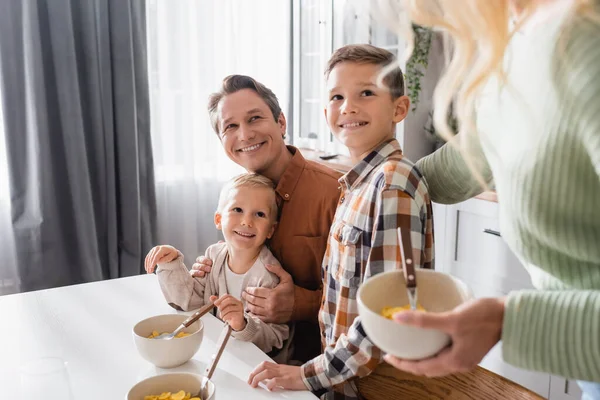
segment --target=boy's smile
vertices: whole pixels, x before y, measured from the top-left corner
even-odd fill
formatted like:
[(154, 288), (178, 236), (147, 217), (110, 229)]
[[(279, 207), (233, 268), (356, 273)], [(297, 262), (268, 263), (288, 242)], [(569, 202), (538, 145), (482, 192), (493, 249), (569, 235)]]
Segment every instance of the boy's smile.
[(329, 126), (334, 136), (348, 148), (354, 161), (359, 161), (381, 143), (394, 137), (396, 124), (404, 119), (408, 111), (409, 101), (405, 95), (393, 100), (389, 90), (383, 87), (377, 86), (377, 80), (381, 67), (374, 64), (347, 62), (342, 62), (334, 67), (327, 80), (328, 100), (325, 115)]
[(221, 230), (230, 248), (237, 249), (256, 249), (261, 247), (266, 239), (270, 238), (274, 232), (276, 217), (271, 205), (275, 203), (275, 194), (270, 190), (264, 188), (246, 187), (241, 187), (230, 190), (222, 209), (215, 214), (215, 221), (217, 228)]

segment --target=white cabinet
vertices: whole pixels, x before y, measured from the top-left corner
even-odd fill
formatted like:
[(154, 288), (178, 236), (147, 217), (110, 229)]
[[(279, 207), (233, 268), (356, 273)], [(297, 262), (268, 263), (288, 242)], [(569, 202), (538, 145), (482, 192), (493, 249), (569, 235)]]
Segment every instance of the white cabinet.
[[(437, 204), (433, 205), (436, 254), (436, 269), (456, 276), (467, 283), (476, 297), (494, 297), (506, 295), (513, 290), (532, 288), (531, 280), (526, 270), (502, 239), (499, 227), (497, 203), (478, 199), (472, 199), (465, 202), (448, 206)], [(573, 400), (581, 398), (581, 392), (576, 382), (547, 374), (524, 370), (505, 363), (502, 358), (502, 344), (498, 343), (481, 362), (481, 366), (507, 378), (551, 400)]]
[(550, 395), (550, 400), (577, 400), (581, 399), (582, 392), (576, 381), (572, 380), (568, 380), (562, 377), (555, 376), (551, 376)]

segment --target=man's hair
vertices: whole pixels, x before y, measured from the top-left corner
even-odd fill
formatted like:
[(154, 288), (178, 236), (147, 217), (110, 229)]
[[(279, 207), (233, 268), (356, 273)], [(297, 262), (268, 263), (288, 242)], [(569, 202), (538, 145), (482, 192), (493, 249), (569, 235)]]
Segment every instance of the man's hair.
[(218, 203), (217, 212), (221, 212), (231, 190), (243, 187), (258, 188), (266, 189), (272, 192), (273, 200), (269, 206), (271, 215), (269, 216), (275, 221), (277, 221), (279, 212), (278, 205), (276, 200), (275, 187), (274, 183), (269, 179), (262, 175), (254, 173), (243, 173), (233, 178), (225, 184), (221, 190)]
[(282, 111), (276, 96), (271, 90), (261, 83), (248, 76), (242, 75), (230, 75), (223, 79), (221, 89), (217, 92), (213, 93), (209, 96), (208, 105), (208, 110), (211, 124), (215, 132), (219, 135), (219, 125), (218, 106), (220, 101), (226, 96), (237, 92), (241, 90), (248, 89), (252, 90), (260, 96), (269, 108), (275, 120), (277, 122)]
[[(378, 66), (385, 67), (396, 62), (395, 56), (390, 52), (384, 49), (367, 44), (357, 44), (355, 45), (349, 45), (339, 48), (333, 53), (328, 62), (325, 71), (325, 78), (328, 79), (330, 74), (336, 65), (345, 62), (350, 62), (364, 64), (373, 64)], [(383, 80), (391, 94), (393, 100), (394, 100), (404, 95), (404, 82), (403, 73), (399, 66), (386, 74)]]

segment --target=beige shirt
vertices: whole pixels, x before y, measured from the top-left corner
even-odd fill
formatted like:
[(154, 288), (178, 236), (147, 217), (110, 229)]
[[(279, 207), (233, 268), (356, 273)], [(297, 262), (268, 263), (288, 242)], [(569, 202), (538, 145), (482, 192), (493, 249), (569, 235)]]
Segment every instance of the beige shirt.
[[(242, 301), (246, 308), (246, 301), (240, 298), (241, 290), (251, 286), (274, 288), (280, 280), (265, 268), (266, 264), (281, 265), (265, 245), (255, 263), (243, 276), (240, 287), (233, 294), (228, 286), (226, 275), (229, 268), (227, 264), (228, 254), (226, 243), (216, 243), (207, 249), (205, 255), (214, 262), (211, 272), (202, 278), (196, 278), (191, 276), (183, 261), (183, 255), (180, 253), (177, 259), (169, 263), (159, 263), (157, 273), (160, 286), (167, 302), (176, 309), (186, 311), (198, 308), (209, 302), (212, 295), (220, 296), (226, 294), (230, 294)], [(274, 324), (266, 323), (248, 312), (244, 312), (247, 323), (245, 328), (232, 334), (235, 338), (246, 341), (250, 341), (278, 362), (288, 362), (291, 354), (290, 348), (294, 331), (287, 324)]]

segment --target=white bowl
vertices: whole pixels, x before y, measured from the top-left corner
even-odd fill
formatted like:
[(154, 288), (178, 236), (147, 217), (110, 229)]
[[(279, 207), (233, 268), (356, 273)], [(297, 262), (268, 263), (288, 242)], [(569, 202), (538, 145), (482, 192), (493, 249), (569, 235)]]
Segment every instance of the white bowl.
[[(362, 284), (358, 292), (358, 303), (359, 315), (366, 333), (372, 342), (386, 353), (408, 360), (417, 360), (427, 358), (436, 354), (450, 343), (450, 337), (445, 333), (439, 330), (418, 328), (400, 324), (381, 315), (382, 309), (387, 306), (394, 307), (405, 306), (409, 304), (405, 283), (402, 270), (396, 270), (375, 275)], [(427, 312), (443, 312), (451, 310), (473, 297), (466, 284), (450, 275), (440, 272), (418, 268), (416, 272), (418, 295), (418, 303), (424, 307)]]
[(139, 322), (134, 326), (133, 331), (134, 342), (139, 353), (143, 358), (158, 367), (163, 368), (172, 368), (183, 364), (192, 358), (199, 348), (202, 342), (204, 332), (204, 328), (201, 320), (196, 321), (184, 330), (189, 336), (169, 340), (153, 339), (147, 337), (154, 331), (158, 331), (159, 333), (172, 332), (189, 316), (177, 314), (167, 314), (150, 317)]
[[(164, 392), (176, 393), (182, 390), (189, 392), (193, 395), (198, 392), (202, 384), (207, 378), (198, 374), (186, 373), (169, 373), (151, 377), (139, 382), (130, 389), (125, 400), (144, 400), (144, 396), (160, 394)], [(206, 400), (214, 400), (215, 396), (215, 385), (209, 380), (208, 382), (209, 396)]]

